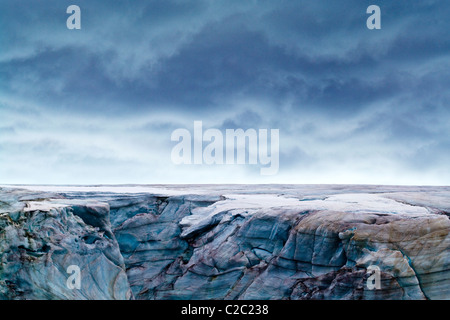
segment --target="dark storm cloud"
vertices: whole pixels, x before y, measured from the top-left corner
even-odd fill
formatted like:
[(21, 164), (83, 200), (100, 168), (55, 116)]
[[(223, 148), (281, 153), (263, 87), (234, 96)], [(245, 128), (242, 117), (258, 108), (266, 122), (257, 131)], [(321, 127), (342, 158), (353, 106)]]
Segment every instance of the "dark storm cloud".
[[(446, 1), (365, 1), (357, 0), (335, 1), (162, 1), (74, 1), (82, 8), (82, 29), (74, 31), (65, 27), (66, 9), (73, 1), (18, 1), (0, 1), (0, 84), (0, 136), (1, 152), (24, 153), (43, 161), (52, 152), (58, 164), (70, 163), (88, 172), (93, 158), (103, 159), (100, 151), (92, 157), (92, 149), (107, 150), (108, 157), (123, 163), (133, 163), (139, 173), (138, 159), (144, 151), (146, 161), (154, 160), (163, 180), (166, 169), (160, 154), (170, 153), (170, 132), (179, 127), (192, 127), (192, 120), (204, 120), (204, 127), (231, 128), (280, 128), (281, 165), (295, 172), (307, 169), (320, 176), (325, 168), (342, 172), (388, 163), (392, 172), (420, 176), (420, 167), (425, 165), (442, 173), (437, 181), (450, 181), (450, 172), (445, 165), (449, 133), (450, 36), (450, 4)], [(376, 3), (382, 8), (382, 30), (366, 29), (366, 7)], [(13, 144), (22, 145), (36, 134), (43, 141), (57, 140), (57, 152), (39, 144), (43, 148), (16, 149)], [(157, 146), (160, 159), (151, 156), (148, 145)], [(376, 173), (366, 171), (360, 175), (369, 182)], [(69, 153), (76, 149), (76, 163), (63, 155)], [(92, 147), (86, 141), (88, 132), (94, 138)], [(4, 168), (8, 167), (8, 158), (3, 155)], [(388, 177), (389, 182), (399, 177)]]
[[(288, 97), (295, 99), (298, 109), (312, 106), (336, 113), (355, 112), (374, 100), (392, 97), (404, 90), (403, 77), (395, 74), (406, 71), (417, 63), (449, 52), (450, 41), (438, 27), (436, 32), (423, 34), (422, 28), (431, 29), (425, 21), (434, 16), (439, 4), (431, 2), (427, 5), (407, 5), (401, 1), (394, 4), (386, 4), (385, 24), (399, 25), (403, 19), (412, 19), (409, 27), (391, 32), (398, 35), (376, 37), (371, 41), (372, 34), (362, 28), (366, 15), (357, 13), (365, 10), (365, 4), (360, 1), (345, 1), (341, 4), (312, 5), (302, 1), (286, 2), (276, 5), (272, 2), (261, 2), (241, 14), (237, 8), (215, 19), (201, 15), (214, 3), (197, 1), (189, 2), (157, 1), (130, 3), (118, 1), (107, 5), (86, 5), (83, 29), (84, 37), (77, 35), (71, 40), (58, 42), (59, 37), (71, 38), (73, 33), (63, 30), (49, 35), (48, 43), (42, 37), (30, 56), (2, 63), (0, 67), (15, 88), (7, 87), (12, 92), (41, 96), (49, 105), (76, 104), (82, 112), (115, 108), (101, 101), (109, 100), (133, 110), (162, 104), (181, 109), (188, 107), (200, 110), (219, 106), (227, 96), (241, 94), (264, 97), (278, 103)], [(176, 23), (190, 22), (197, 13), (202, 20), (196, 30), (184, 33), (189, 40), (181, 42), (166, 53), (157, 53), (154, 61), (146, 57), (159, 49), (151, 47), (158, 35), (147, 30), (161, 26), (163, 35), (171, 34), (169, 20), (174, 23), (174, 33), (184, 34)], [(23, 16), (38, 26), (50, 23), (55, 30), (63, 17), (55, 8), (22, 2), (23, 6), (10, 16)], [(137, 61), (135, 75), (120, 77), (127, 59)], [(342, 45), (329, 49), (325, 43), (323, 53), (317, 43), (324, 43), (328, 40)], [(107, 39), (97, 37), (94, 32), (103, 28), (109, 30)], [(119, 44), (125, 38), (130, 51), (125, 53)], [(428, 7), (428, 16), (414, 16)], [(120, 20), (120, 11), (125, 12), (126, 23)], [(375, 46), (383, 47), (383, 53), (379, 54), (380, 49), (372, 50)], [(89, 103), (89, 107), (83, 108), (81, 101)], [(290, 49), (293, 43), (298, 42), (298, 48)], [(18, 15), (21, 8), (26, 14)], [(57, 7), (64, 8), (62, 2)]]

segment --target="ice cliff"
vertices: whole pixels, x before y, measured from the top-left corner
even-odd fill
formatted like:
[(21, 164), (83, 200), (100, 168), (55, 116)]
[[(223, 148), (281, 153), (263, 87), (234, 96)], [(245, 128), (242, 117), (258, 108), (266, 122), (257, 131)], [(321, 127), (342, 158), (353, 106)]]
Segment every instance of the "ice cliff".
[[(48, 187), (44, 186), (0, 187), (0, 299), (450, 299), (450, 187), (329, 186), (263, 185), (205, 186)], [(69, 289), (67, 267), (74, 264), (80, 268), (80, 289)], [(367, 285), (370, 265), (380, 269), (380, 288), (370, 290)]]

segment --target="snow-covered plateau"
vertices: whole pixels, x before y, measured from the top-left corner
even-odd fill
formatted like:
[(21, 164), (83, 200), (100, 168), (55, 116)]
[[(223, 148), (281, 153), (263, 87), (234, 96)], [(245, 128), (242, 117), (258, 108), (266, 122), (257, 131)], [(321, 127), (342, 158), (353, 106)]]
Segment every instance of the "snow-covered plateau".
[[(0, 187), (0, 299), (326, 299), (450, 299), (450, 187), (378, 186), (352, 185), (134, 185), (112, 186), (17, 186), (5, 185)], [(79, 268), (78, 287), (69, 284), (73, 279), (70, 266)]]

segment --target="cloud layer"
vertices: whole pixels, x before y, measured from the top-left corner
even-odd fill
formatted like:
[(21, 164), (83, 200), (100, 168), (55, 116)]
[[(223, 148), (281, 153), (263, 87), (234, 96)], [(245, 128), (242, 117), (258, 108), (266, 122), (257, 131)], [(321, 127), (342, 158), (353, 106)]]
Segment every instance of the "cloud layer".
[[(449, 157), (450, 153), (450, 36), (450, 3), (446, 1), (364, 1), (358, 0), (332, 1), (216, 1), (208, 0), (96, 1), (76, 0), (82, 11), (82, 30), (66, 29), (66, 9), (73, 1), (19, 1), (0, 1), (0, 150), (0, 183), (7, 183), (355, 183), (448, 185), (450, 181)], [(206, 127), (223, 129), (232, 128), (280, 128), (280, 170), (276, 176), (260, 177), (258, 168), (250, 166), (174, 166), (170, 158), (172, 130), (182, 127), (192, 130), (193, 120), (202, 120)], [(366, 7), (377, 3), (382, 9), (382, 30), (366, 29)]]

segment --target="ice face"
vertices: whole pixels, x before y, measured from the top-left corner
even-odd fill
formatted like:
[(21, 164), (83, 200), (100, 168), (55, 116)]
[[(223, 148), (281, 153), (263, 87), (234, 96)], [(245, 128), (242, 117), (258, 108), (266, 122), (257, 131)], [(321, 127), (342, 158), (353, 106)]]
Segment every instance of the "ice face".
[[(6, 299), (24, 298), (35, 299), (188, 299), (392, 299), (445, 299), (450, 297), (450, 229), (449, 210), (450, 188), (438, 187), (262, 185), (135, 185), (127, 186), (3, 186), (0, 190), (0, 249), (1, 254), (0, 297)], [(70, 266), (80, 267), (80, 290), (73, 290), (67, 284)], [(379, 270), (379, 286), (368, 286), (369, 270)]]

